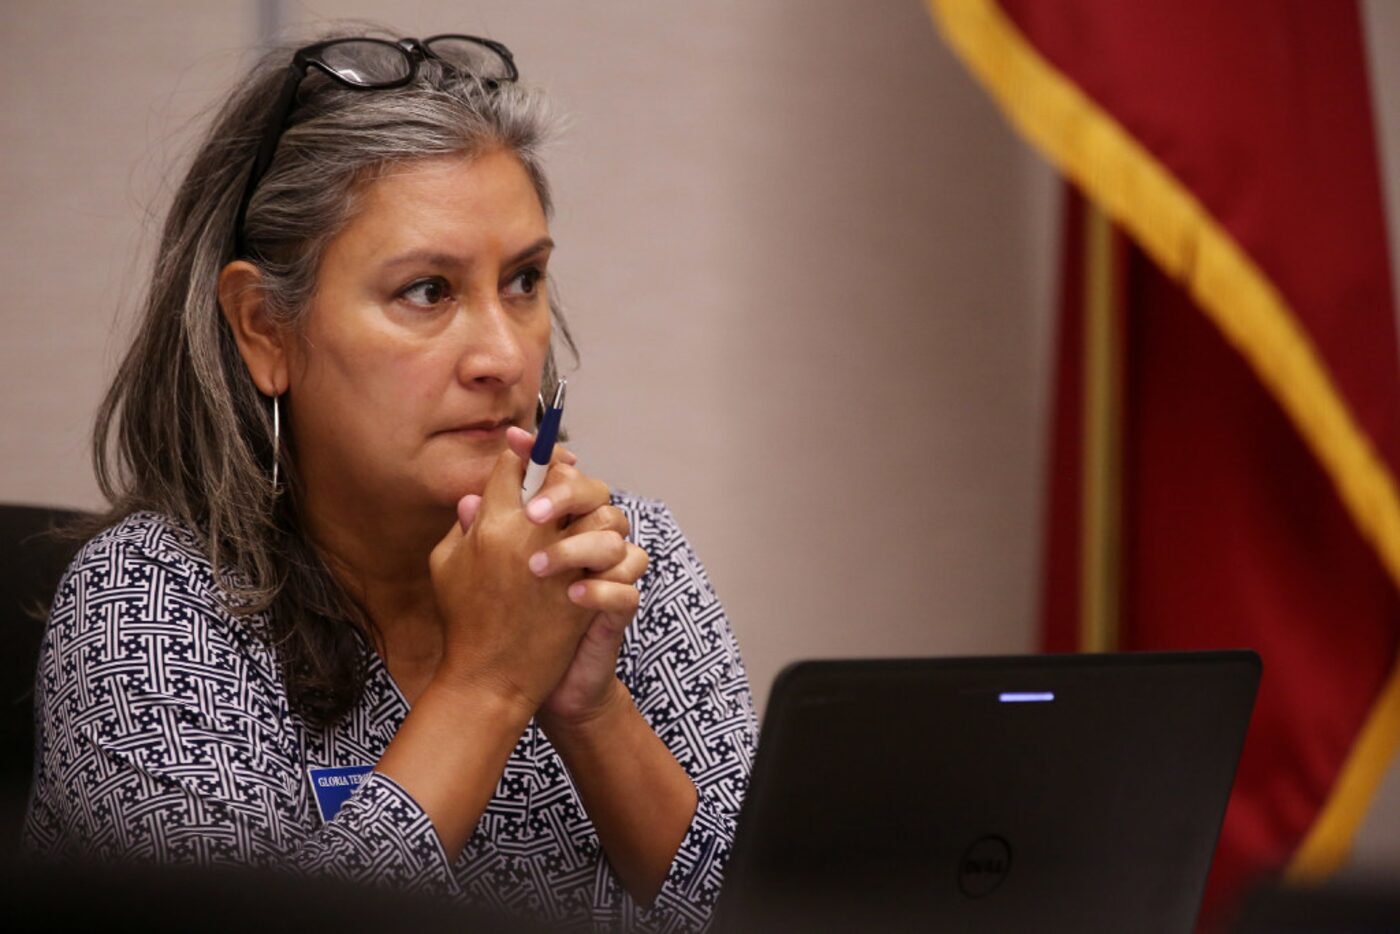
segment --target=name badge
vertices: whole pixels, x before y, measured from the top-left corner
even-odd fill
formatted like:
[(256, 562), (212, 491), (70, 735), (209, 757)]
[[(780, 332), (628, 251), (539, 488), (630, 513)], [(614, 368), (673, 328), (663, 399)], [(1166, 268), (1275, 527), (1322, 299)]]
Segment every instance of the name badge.
[(324, 822), (330, 822), (358, 786), (366, 781), (374, 769), (374, 765), (364, 765), (332, 768), (308, 768), (308, 773), (318, 808)]

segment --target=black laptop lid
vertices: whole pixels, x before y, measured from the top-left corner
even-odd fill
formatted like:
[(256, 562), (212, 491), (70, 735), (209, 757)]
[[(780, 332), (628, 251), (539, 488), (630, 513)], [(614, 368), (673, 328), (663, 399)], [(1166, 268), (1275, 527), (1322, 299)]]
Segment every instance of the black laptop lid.
[(775, 681), (719, 909), (720, 930), (867, 929), (1189, 932), (1193, 926), (1257, 689), (1261, 663), (1253, 652), (802, 662), (787, 668)]

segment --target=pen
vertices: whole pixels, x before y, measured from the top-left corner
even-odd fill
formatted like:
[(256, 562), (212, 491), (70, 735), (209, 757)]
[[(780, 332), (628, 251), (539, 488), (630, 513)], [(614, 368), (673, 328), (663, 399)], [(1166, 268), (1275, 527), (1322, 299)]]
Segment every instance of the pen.
[(522, 504), (527, 504), (539, 491), (545, 480), (552, 458), (562, 416), (567, 379), (560, 379), (552, 403), (544, 413), (539, 425), (522, 486), (521, 494)]

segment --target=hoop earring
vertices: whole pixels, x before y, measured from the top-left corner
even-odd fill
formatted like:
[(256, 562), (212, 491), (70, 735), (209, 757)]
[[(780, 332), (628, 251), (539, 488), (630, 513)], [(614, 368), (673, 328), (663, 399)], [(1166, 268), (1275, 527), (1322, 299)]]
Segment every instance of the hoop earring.
[(272, 491), (274, 497), (280, 494), (281, 490), (279, 484), (280, 425), (280, 395), (273, 395), (272, 400), (272, 408), (274, 433), (272, 449), (272, 469), (271, 473)]

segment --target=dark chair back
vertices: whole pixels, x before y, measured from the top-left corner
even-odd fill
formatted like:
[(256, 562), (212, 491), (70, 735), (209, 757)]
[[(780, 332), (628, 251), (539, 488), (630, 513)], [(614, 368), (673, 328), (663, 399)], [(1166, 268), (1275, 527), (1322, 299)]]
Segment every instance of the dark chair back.
[(62, 573), (82, 543), (52, 534), (53, 530), (84, 516), (78, 511), (24, 505), (0, 504), (0, 751), (0, 848), (17, 837), (19, 822), (33, 769), (33, 690), (37, 655), (49, 606)]

